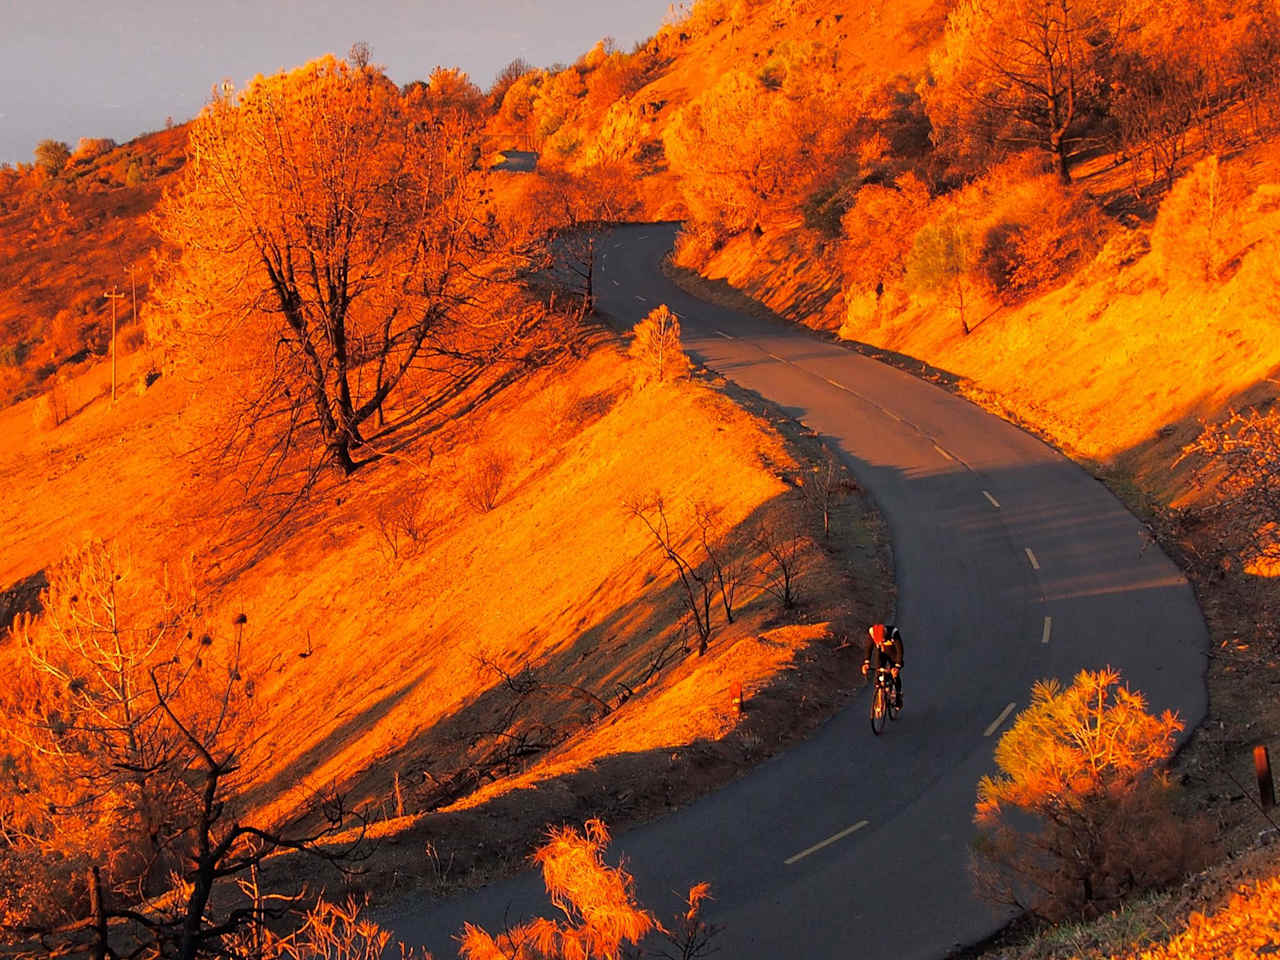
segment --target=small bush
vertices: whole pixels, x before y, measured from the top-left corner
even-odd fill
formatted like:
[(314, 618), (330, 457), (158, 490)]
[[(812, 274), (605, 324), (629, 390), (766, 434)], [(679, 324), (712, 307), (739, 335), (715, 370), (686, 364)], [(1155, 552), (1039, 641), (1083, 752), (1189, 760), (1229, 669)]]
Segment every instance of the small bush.
[(425, 490), (422, 484), (409, 483), (395, 496), (381, 504), (375, 514), (375, 528), (379, 537), (379, 547), (387, 561), (411, 558), (416, 555), (425, 547), (431, 533), (431, 523), (422, 510)]
[(688, 373), (689, 361), (681, 346), (679, 319), (664, 303), (653, 310), (633, 328), (633, 340), (629, 353), (631, 357), (646, 366), (659, 381)]
[(511, 460), (505, 454), (491, 450), (478, 457), (472, 465), (464, 486), (464, 498), (478, 512), (490, 512), (496, 507), (511, 469)]
[(86, 164), (106, 154), (116, 147), (115, 141), (109, 138), (85, 138), (81, 137), (78, 142), (75, 150), (69, 159), (71, 165)]
[(1109, 668), (1096, 672), (1082, 671), (1067, 689), (1054, 680), (1035, 684), (1029, 705), (1000, 740), (996, 750), (997, 775), (983, 778), (978, 787), (973, 873), (980, 894), (990, 900), (1028, 910), (1050, 920), (1090, 917), (1114, 908), (1127, 895), (1172, 881), (1194, 867), (1205, 853), (1206, 831), (1174, 812), (1174, 788), (1163, 770), (1183, 724), (1171, 712), (1149, 715), (1143, 696), (1121, 685), (1119, 673)]
[(1087, 195), (1063, 185), (1055, 175), (1038, 175), (1014, 186), (1012, 196), (1002, 204), (995, 220), (984, 232), (977, 257), (977, 270), (997, 298), (1007, 304), (1020, 302), (1063, 280), (1094, 257), (1100, 247), (1104, 228), (1101, 215)]

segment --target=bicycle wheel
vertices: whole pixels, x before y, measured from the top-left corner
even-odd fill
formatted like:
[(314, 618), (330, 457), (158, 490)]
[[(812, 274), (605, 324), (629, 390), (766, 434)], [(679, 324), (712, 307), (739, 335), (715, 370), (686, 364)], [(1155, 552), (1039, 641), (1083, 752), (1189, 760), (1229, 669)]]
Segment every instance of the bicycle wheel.
[(885, 727), (888, 710), (888, 699), (883, 685), (876, 683), (871, 704), (870, 720), (873, 733), (878, 736)]
[(897, 705), (896, 694), (886, 687), (885, 696), (887, 704), (887, 712), (890, 720), (896, 720), (900, 714), (900, 709)]

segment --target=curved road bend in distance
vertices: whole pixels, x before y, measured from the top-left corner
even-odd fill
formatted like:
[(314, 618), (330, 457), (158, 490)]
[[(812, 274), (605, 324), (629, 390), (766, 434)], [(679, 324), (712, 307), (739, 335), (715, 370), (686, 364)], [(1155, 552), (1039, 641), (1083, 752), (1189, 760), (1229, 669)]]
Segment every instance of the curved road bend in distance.
[[(760, 765), (748, 776), (674, 814), (623, 833), (614, 842), (635, 874), (640, 901), (666, 919), (678, 908), (678, 891), (705, 879), (713, 887), (708, 919), (723, 926), (720, 955), (735, 960), (936, 958), (994, 932), (1009, 917), (974, 899), (966, 869), (976, 783), (991, 770), (994, 744), (1037, 680), (1110, 664), (1157, 709), (1176, 708), (1190, 731), (1206, 712), (1204, 622), (1183, 574), (1144, 536), (1142, 527), (1099, 482), (1032, 436), (930, 384), (794, 327), (751, 317), (695, 299), (664, 278), (659, 265), (674, 241), (673, 224), (616, 227), (596, 244), (598, 309), (624, 330), (662, 302), (679, 314), (686, 347), (700, 362), (779, 405), (834, 443), (883, 511), (892, 533), (899, 593), (897, 618), (910, 649), (903, 715), (883, 738), (870, 735), (863, 696), (804, 742)], [(383, 918), (405, 942), (425, 944), (440, 958), (456, 955), (453, 938), (468, 919), (492, 932), (550, 909), (538, 875), (531, 872), (442, 903), (404, 902)]]

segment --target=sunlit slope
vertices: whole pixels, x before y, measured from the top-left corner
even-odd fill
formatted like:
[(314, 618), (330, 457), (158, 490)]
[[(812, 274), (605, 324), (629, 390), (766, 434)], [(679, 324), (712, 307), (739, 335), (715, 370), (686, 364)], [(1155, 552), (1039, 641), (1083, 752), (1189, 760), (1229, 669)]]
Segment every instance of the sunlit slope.
[(1234, 180), (1237, 196), (1224, 218), (1232, 225), (1215, 240), (1216, 275), (1206, 278), (1200, 267), (1204, 230), (1195, 213), (1196, 199), (1180, 192), (1166, 199), (1153, 227), (1118, 228), (1102, 251), (1064, 285), (1013, 308), (986, 303), (971, 335), (962, 335), (953, 308), (920, 299), (894, 315), (848, 321), (840, 333), (922, 359), (964, 377), (1011, 412), (1083, 457), (1104, 461), (1154, 440), (1164, 439), (1173, 453), (1197, 433), (1200, 420), (1217, 420), (1227, 408), (1274, 395), (1280, 350), (1275, 321), (1280, 303), (1280, 198), (1280, 172), (1274, 148), (1268, 145), (1223, 164), (1224, 176)]
[(57, 372), (77, 374), (109, 349), (112, 303), (102, 295), (113, 289), (126, 295), (115, 303), (123, 353), (134, 351), (142, 341), (142, 331), (133, 314), (133, 295), (138, 296), (139, 316), (148, 291), (152, 268), (149, 254), (157, 242), (148, 220), (158, 199), (183, 165), (187, 126), (146, 134), (118, 147), (107, 141), (83, 141), (61, 174), (51, 179), (40, 170), (0, 168), (0, 406), (50, 387)]
[[(201, 396), (178, 378), (164, 377), (143, 393), (129, 368), (115, 410), (102, 394), (104, 369), (74, 387), (87, 404), (57, 430), (34, 429), (29, 401), (3, 412), (0, 427), (17, 440), (0, 454), (0, 479), (7, 491), (0, 532), (6, 544), (0, 575), (6, 586), (30, 576), (87, 535), (128, 543), (139, 568), (187, 562), (210, 580), (206, 590), (215, 623), (229, 624), (242, 613), (245, 673), (254, 680), (255, 739), (247, 757), (254, 799), (284, 815), (318, 788), (336, 783), (362, 801), (387, 801), (397, 776), (404, 779), (410, 812), (455, 798), (431, 790), (518, 734), (554, 751), (540, 777), (578, 768), (601, 756), (721, 736), (735, 724), (728, 685), (761, 686), (829, 626), (772, 627), (778, 605), (755, 585), (740, 588), (740, 621), (717, 631), (709, 655), (649, 668), (682, 634), (683, 604), (672, 572), (624, 501), (662, 494), (674, 529), (688, 542), (695, 503), (713, 512), (717, 537), (775, 511), (794, 461), (780, 437), (717, 391), (691, 382), (640, 382), (634, 365), (605, 343), (586, 356), (538, 372), (453, 424), (341, 482), (326, 480), (296, 512), (282, 541), (246, 554), (227, 548), (269, 519), (210, 498), (205, 452), (187, 450), (201, 435)], [(523, 703), (513, 722), (505, 679), (529, 671), (553, 694)], [(477, 471), (492, 453), (505, 464), (492, 510), (476, 504)], [(394, 554), (385, 533), (397, 510), (410, 501), (417, 505), (418, 539), (399, 538)], [(821, 577), (827, 561), (817, 556), (808, 576)]]
[[(828, 51), (827, 69), (849, 93), (864, 85), (883, 83), (901, 74), (912, 75), (922, 69), (930, 49), (941, 35), (949, 5), (935, 0), (907, 0), (901, 4), (880, 0), (811, 0), (799, 3), (703, 2), (696, 5), (688, 18), (660, 32), (656, 39), (672, 60), (662, 75), (640, 91), (635, 98), (664, 104), (660, 117), (669, 119), (675, 109), (709, 90), (727, 71), (738, 70), (760, 75), (776, 55), (801, 53), (815, 48)], [(708, 158), (707, 163), (714, 165), (718, 158)]]

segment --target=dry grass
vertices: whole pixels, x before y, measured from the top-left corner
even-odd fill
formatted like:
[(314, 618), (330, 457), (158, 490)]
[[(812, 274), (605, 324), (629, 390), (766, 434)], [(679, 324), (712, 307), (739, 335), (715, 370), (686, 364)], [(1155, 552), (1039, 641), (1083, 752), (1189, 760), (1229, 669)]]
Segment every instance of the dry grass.
[[(376, 828), (381, 835), (433, 838), (442, 863), (456, 863), (452, 878), (476, 882), (500, 859), (518, 863), (545, 821), (558, 817), (565, 796), (612, 797), (611, 822), (646, 817), (730, 777), (830, 712), (855, 685), (851, 659), (835, 652), (851, 625), (888, 615), (893, 601), (879, 530), (864, 504), (850, 502), (836, 521), (857, 555), (850, 559), (817, 547), (822, 521), (815, 516), (799, 610), (786, 621), (759, 586), (743, 592), (737, 624), (718, 624), (705, 658), (684, 653), (679, 596), (647, 533), (622, 507), (626, 497), (661, 490), (692, 537), (692, 504), (714, 504), (726, 533), (800, 497), (786, 478), (820, 453), (793, 425), (765, 426), (765, 409), (745, 410), (705, 381), (635, 385), (628, 361), (608, 342), (579, 359), (544, 369), (343, 483), (325, 478), (271, 543), (246, 557), (229, 546), (265, 518), (221, 500), (206, 456), (191, 452), (205, 434), (209, 401), (178, 375), (165, 376), (144, 392), (125, 390), (113, 408), (103, 394), (102, 366), (75, 382), (76, 396), (96, 397), (55, 430), (33, 429), (29, 401), (0, 413), (0, 430), (16, 439), (0, 453), (6, 508), (0, 515), (0, 584), (17, 584), (87, 535), (131, 543), (139, 567), (194, 556), (218, 619), (245, 613), (246, 664), (265, 716), (251, 756), (252, 800), (269, 820), (287, 820), (316, 787), (335, 783), (377, 818), (405, 814)], [(410, 491), (428, 536), (412, 550), (389, 551), (378, 517)], [(499, 451), (506, 467), (500, 494), (487, 511), (471, 508), (465, 479), (478, 451)], [(392, 843), (366, 883), (372, 887), (434, 880), (418, 855)], [(676, 790), (665, 787), (675, 752), (709, 747), (719, 759), (688, 772)], [(467, 821), (466, 816), (517, 795), (499, 843), (491, 822)], [(735, 681), (761, 698), (745, 718), (733, 712), (729, 689)], [(148, 369), (139, 357), (124, 369), (130, 385)], [(517, 694), (503, 676), (533, 681), (529, 692)]]

